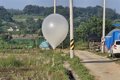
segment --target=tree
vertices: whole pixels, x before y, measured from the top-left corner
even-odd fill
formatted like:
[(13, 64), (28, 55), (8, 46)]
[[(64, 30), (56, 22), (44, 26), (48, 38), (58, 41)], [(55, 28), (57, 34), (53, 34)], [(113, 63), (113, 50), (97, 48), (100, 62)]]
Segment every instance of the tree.
[(42, 20), (40, 19), (36, 20), (38, 21), (34, 20), (34, 18), (30, 17), (26, 19), (26, 24), (25, 22), (26, 26), (26, 29), (28, 33), (37, 33), (39, 29), (41, 29), (42, 24)]
[(5, 7), (0, 6), (0, 19), (7, 21), (13, 21), (11, 17), (13, 16), (4, 8)]
[(8, 12), (12, 15), (22, 15), (23, 14), (23, 10), (15, 9), (7, 9)]
[(2, 25), (2, 20), (0, 18), (0, 28)]
[(25, 14), (39, 14), (40, 12), (40, 7), (35, 5), (27, 5), (23, 10)]
[(62, 15), (68, 19), (69, 19), (69, 8), (68, 7), (58, 6), (57, 7), (57, 13), (58, 13)]
[[(76, 35), (74, 36), (76, 36), (78, 41), (78, 39), (81, 40), (79, 39), (87, 41), (88, 36), (91, 34), (97, 34), (98, 37), (101, 37), (102, 35), (102, 19), (100, 18), (95, 17), (91, 17), (88, 21), (84, 22), (81, 23), (79, 27), (75, 29), (76, 34), (75, 32)], [(106, 20), (106, 34), (109, 33), (109, 30), (110, 32), (113, 28), (112, 27), (112, 21), (108, 20)]]
[(35, 31), (35, 24), (36, 26), (34, 18), (30, 17), (26, 19), (26, 28), (28, 29), (26, 29), (28, 33), (34, 33)]
[(42, 26), (42, 23), (43, 21), (40, 17), (36, 22), (37, 27), (39, 30)]
[[(98, 6), (94, 7), (90, 7), (84, 8), (78, 7), (74, 7), (74, 18), (81, 18), (81, 21), (85, 21), (89, 19), (90, 17), (95, 16), (99, 17), (100, 19), (102, 17), (102, 13), (103, 9), (101, 6)], [(34, 15), (32, 14), (36, 15), (47, 16), (52, 13), (53, 13), (53, 9), (55, 8), (51, 7), (42, 7), (34, 5), (27, 5), (23, 10), (24, 13), (27, 14)], [(109, 19), (112, 19), (113, 20), (117, 18), (118, 20), (120, 17), (120, 15), (118, 13), (117, 14), (115, 10), (108, 8), (106, 10), (107, 15), (105, 16)], [(68, 19), (69, 19), (69, 7), (57, 6), (57, 13), (58, 13), (62, 15)]]

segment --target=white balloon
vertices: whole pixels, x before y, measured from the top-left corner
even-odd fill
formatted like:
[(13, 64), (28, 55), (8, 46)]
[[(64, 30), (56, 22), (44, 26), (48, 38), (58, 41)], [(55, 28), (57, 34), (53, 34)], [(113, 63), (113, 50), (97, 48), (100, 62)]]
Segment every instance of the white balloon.
[(68, 31), (68, 23), (64, 16), (63, 16), (59, 14), (52, 14), (50, 15), (44, 19), (43, 23), (42, 24), (42, 31), (43, 35), (45, 38), (49, 43), (52, 47), (54, 49), (61, 43), (62, 43), (65, 38), (66, 38)]

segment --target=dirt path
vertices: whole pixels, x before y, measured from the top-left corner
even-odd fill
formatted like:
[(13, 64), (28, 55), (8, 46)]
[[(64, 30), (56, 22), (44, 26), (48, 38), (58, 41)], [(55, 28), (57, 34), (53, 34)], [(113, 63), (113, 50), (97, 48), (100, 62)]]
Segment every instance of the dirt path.
[(75, 55), (79, 57), (82, 61), (81, 62), (89, 69), (91, 74), (95, 76), (95, 80), (120, 80), (120, 65), (116, 64), (117, 63), (111, 62), (113, 61), (107, 58), (101, 57), (103, 56), (96, 55), (86, 51), (81, 51), (77, 50), (76, 52), (75, 50)]

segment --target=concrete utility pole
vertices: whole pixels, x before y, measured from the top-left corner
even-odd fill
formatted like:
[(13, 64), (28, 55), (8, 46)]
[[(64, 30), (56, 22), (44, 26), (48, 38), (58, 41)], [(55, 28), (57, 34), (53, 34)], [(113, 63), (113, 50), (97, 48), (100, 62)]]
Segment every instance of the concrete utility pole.
[(102, 49), (101, 50), (103, 54), (105, 51), (105, 18), (106, 14), (105, 16), (106, 10), (106, 4), (105, 0), (103, 0), (103, 23), (102, 36), (101, 42), (102, 48), (101, 46)]
[(73, 0), (69, 0), (70, 6), (70, 58), (73, 58), (74, 56), (74, 38), (73, 25)]
[(56, 14), (56, 0), (54, 0), (54, 14)]

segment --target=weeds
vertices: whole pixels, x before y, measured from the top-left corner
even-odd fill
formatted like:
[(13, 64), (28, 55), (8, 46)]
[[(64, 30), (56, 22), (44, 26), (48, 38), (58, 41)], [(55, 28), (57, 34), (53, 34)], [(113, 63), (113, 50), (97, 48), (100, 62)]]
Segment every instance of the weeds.
[[(85, 80), (94, 80), (94, 77), (90, 75), (88, 70), (81, 64), (79, 59), (77, 58), (70, 59), (68, 55), (63, 53), (63, 52), (54, 51), (50, 50), (43, 51), (43, 50), (36, 49), (32, 50), (30, 48), (29, 52), (28, 50), (24, 51), (25, 50), (19, 51), (21, 52), (20, 54), (14, 53), (14, 54), (14, 56), (7, 56), (7, 55), (10, 54), (8, 55), (13, 55), (12, 53), (7, 52), (7, 54), (4, 54), (3, 57), (5, 58), (3, 58), (0, 59), (0, 68), (10, 68), (8, 69), (16, 67), (18, 69), (20, 69), (20, 67), (27, 69), (26, 68), (30, 70), (17, 70), (14, 72), (10, 72), (8, 73), (9, 72), (2, 73), (4, 72), (0, 72), (0, 77), (5, 76), (7, 74), (7, 77), (11, 76), (10, 77), (10, 79), (13, 80), (29, 80), (27, 79), (32, 80), (69, 80), (68, 76), (64, 67), (63, 66), (64, 62), (66, 61), (70, 63), (71, 67), (76, 73), (79, 77), (80, 79)], [(28, 52), (27, 54), (24, 52)], [(4, 57), (4, 56), (6, 56), (8, 57)], [(54, 66), (53, 63), (53, 61), (54, 62)], [(0, 56), (2, 57), (2, 55)], [(28, 68), (32, 68), (30, 69)], [(54, 58), (54, 61), (53, 60)]]
[(76, 73), (78, 76), (79, 74), (79, 78), (83, 80), (94, 80), (94, 76), (93, 76), (89, 73), (89, 69), (88, 71), (85, 66), (84, 66), (80, 63), (80, 59), (76, 57), (74, 59), (70, 59), (69, 62), (71, 65), (71, 66)]
[(6, 68), (15, 67), (19, 67), (24, 65), (21, 61), (16, 59), (15, 56), (9, 56), (6, 58), (1, 58), (0, 61), (0, 68)]
[(88, 49), (88, 42), (78, 41), (80, 42), (76, 42), (75, 45), (75, 49), (84, 50)]

